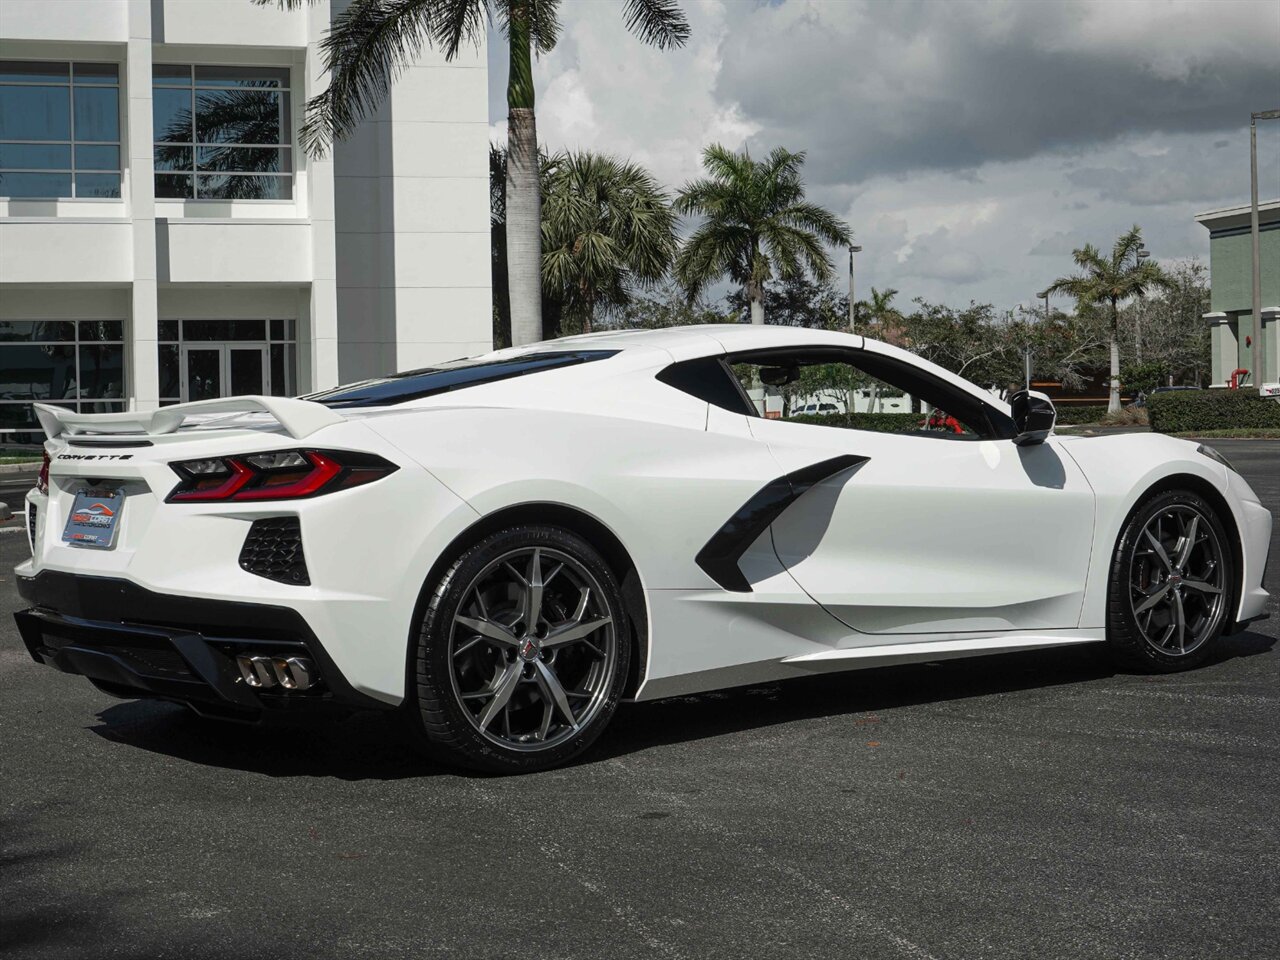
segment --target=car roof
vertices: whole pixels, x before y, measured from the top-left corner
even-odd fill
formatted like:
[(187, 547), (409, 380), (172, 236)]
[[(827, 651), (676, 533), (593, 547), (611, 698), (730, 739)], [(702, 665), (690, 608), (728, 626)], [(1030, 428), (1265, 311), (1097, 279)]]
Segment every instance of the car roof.
[(829, 345), (855, 349), (863, 346), (864, 337), (843, 332), (775, 325), (729, 324), (702, 324), (646, 330), (629, 329), (572, 336), (511, 349), (520, 352), (536, 352), (584, 349), (618, 350), (652, 348), (669, 351), (683, 358), (695, 356), (802, 345)]

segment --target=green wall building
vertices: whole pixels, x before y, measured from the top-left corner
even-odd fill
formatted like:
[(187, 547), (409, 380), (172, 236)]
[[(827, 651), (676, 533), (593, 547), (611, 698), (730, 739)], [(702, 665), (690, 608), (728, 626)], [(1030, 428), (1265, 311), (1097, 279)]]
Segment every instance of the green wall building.
[[(1233, 371), (1241, 368), (1252, 372), (1253, 356), (1250, 341), (1259, 331), (1252, 314), (1250, 209), (1248, 205), (1198, 214), (1195, 219), (1210, 231), (1211, 310), (1203, 317), (1211, 326), (1213, 386), (1225, 386)], [(1262, 392), (1280, 397), (1280, 199), (1259, 204), (1261, 296), (1262, 303), (1260, 340), (1264, 354)], [(1257, 381), (1251, 376), (1245, 383), (1253, 384)]]

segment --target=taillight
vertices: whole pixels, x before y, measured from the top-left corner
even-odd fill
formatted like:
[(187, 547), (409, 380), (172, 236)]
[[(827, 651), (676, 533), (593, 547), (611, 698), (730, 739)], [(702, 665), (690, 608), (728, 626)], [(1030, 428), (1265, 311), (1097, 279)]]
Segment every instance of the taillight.
[(48, 489), (49, 475), (51, 460), (49, 453), (46, 450), (43, 454), (42, 464), (37, 476), (36, 483), (36, 490), (41, 494), (48, 494)]
[(346, 489), (377, 480), (394, 472), (399, 467), (376, 455), (345, 451), (289, 450), (185, 461), (170, 464), (182, 479), (167, 498), (167, 502), (268, 501), (305, 498)]

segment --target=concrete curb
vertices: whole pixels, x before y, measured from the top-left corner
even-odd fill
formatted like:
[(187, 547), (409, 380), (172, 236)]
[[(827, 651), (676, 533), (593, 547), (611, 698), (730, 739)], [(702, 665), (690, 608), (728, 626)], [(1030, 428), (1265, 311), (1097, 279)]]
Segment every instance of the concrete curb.
[(37, 473), (41, 465), (41, 461), (34, 461), (30, 463), (4, 464), (0, 464), (0, 475), (15, 473), (22, 473), (26, 472)]

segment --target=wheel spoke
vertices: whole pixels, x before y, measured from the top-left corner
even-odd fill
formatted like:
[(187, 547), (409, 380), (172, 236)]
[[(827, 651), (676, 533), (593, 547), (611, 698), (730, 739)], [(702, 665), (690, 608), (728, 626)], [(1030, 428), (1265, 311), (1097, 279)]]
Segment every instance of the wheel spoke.
[(1199, 518), (1193, 514), (1180, 542), (1176, 560), (1176, 565), (1179, 570), (1184, 570), (1190, 557), (1191, 552), (1196, 543), (1196, 535), (1198, 530)]
[(1192, 580), (1183, 580), (1182, 585), (1184, 588), (1208, 594), (1221, 594), (1221, 588), (1204, 581)]
[(611, 617), (603, 616), (584, 621), (569, 624), (551, 631), (542, 643), (543, 649), (555, 649), (584, 639), (596, 631), (612, 622)]
[(1150, 530), (1144, 530), (1144, 535), (1149, 542), (1155, 554), (1166, 571), (1171, 571), (1173, 566), (1166, 552), (1158, 539), (1152, 534)]
[(1176, 637), (1178, 644), (1179, 653), (1185, 652), (1185, 633), (1186, 629), (1185, 614), (1181, 595), (1175, 591), (1173, 595), (1174, 625), (1176, 629)]
[(1164, 599), (1170, 588), (1170, 584), (1166, 582), (1143, 594), (1144, 600), (1134, 608), (1135, 614), (1143, 613), (1151, 608)]
[(541, 615), (544, 587), (542, 572), (541, 550), (535, 548), (530, 557), (528, 571), (525, 577), (525, 586), (523, 612), (523, 619), (526, 631), (532, 632), (536, 628)]
[(534, 660), (535, 678), (542, 693), (548, 702), (553, 702), (569, 725), (576, 730), (579, 725), (569, 705), (565, 690), (551, 668), (544, 662), (540, 660)]
[(478, 725), (483, 733), (499, 714), (504, 711), (522, 676), (523, 668), (519, 663), (508, 664), (502, 673), (495, 676), (495, 681), (493, 685), (493, 697), (485, 707), (478, 719)]
[(480, 635), (501, 645), (514, 647), (518, 640), (509, 629), (494, 621), (486, 619), (482, 620), (457, 614), (455, 622)]

